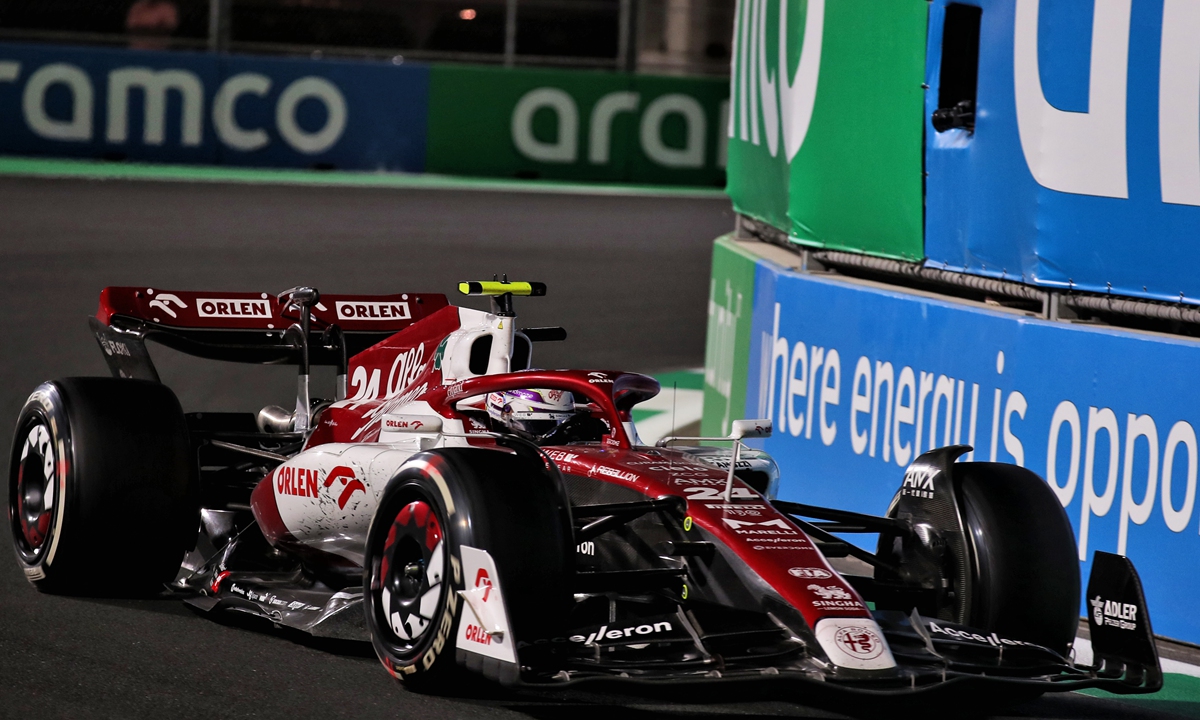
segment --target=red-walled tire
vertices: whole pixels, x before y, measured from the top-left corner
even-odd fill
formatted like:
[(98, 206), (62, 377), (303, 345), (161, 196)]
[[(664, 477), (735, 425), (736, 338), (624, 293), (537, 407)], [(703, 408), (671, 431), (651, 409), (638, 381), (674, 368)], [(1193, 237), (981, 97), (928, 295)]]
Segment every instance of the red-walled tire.
[[(466, 604), (458, 593), (474, 586), (463, 570), (461, 547), (468, 546), (488, 551), (495, 563), (513, 637), (519, 642), (562, 635), (573, 600), (571, 592), (574, 559), (570, 519), (553, 478), (531, 460), (498, 450), (454, 447), (421, 454), (412, 458), (389, 484), (374, 517), (367, 540), (364, 568), (364, 607), (373, 646), (386, 669), (408, 687), (425, 692), (449, 693), (462, 688), (462, 681), (473, 679), (466, 666), (479, 657), (456, 653), (455, 641)], [(477, 661), (470, 669), (505, 685), (517, 679), (515, 666)]]
[(20, 413), (11, 454), (8, 510), (17, 559), (27, 579), (41, 591), (102, 596), (147, 594), (159, 591), (176, 576), (185, 552), (193, 548), (198, 526), (198, 474), (190, 449), (185, 418), (173, 392), (161, 384), (137, 380), (81, 376), (44, 383), (34, 391)]

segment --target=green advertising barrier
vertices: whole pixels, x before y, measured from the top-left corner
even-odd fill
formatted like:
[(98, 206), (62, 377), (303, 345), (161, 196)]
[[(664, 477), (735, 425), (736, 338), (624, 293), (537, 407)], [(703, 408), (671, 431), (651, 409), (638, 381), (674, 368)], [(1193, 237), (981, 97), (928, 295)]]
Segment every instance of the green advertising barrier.
[(440, 65), (431, 67), (426, 171), (435, 173), (576, 180), (721, 186), (724, 182), (724, 127), (729, 83), (723, 79), (672, 78), (585, 71), (515, 69)]
[[(728, 192), (739, 212), (781, 229), (799, 244), (913, 260), (923, 258), (923, 91), (927, 12), (927, 0), (740, 0), (738, 10), (731, 94)], [(780, 74), (781, 58), (786, 58), (787, 72)]]
[(751, 321), (753, 309), (756, 268), (756, 257), (738, 246), (731, 234), (717, 239), (714, 245), (708, 314), (704, 382), (703, 414), (701, 422), (701, 436), (725, 436), (729, 433), (730, 420), (741, 419), (745, 406)]

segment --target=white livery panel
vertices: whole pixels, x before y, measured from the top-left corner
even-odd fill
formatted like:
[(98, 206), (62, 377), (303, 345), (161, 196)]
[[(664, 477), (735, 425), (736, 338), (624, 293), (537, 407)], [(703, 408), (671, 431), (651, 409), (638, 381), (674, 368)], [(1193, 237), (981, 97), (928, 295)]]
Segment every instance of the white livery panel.
[(896, 663), (880, 628), (871, 618), (828, 618), (818, 621), (815, 632), (818, 641), (832, 663), (840, 667), (864, 670), (874, 670), (894, 668)]
[(467, 605), (461, 618), (456, 643), (456, 648), (511, 663), (516, 663), (515, 641), (510, 631), (502, 592), (494, 561), (486, 551), (468, 546), (461, 546), (461, 553), (466, 589), (460, 592)]
[(300, 453), (277, 468), (272, 475), (274, 493), (280, 516), (291, 535), (298, 541), (320, 550), (341, 556), (361, 565), (369, 525), (387, 483), (419, 447), (399, 449), (386, 444), (329, 444)]

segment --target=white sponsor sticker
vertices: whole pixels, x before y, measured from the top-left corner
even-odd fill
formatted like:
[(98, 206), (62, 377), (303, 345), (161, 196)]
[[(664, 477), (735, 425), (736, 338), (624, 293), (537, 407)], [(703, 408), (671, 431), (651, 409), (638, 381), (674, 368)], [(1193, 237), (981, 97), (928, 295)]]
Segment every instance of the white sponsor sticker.
[(808, 589), (823, 599), (830, 600), (847, 600), (854, 597), (842, 587), (834, 585), (825, 585), (809, 584)]
[(1088, 601), (1092, 607), (1094, 623), (1098, 625), (1118, 628), (1125, 630), (1137, 630), (1137, 614), (1138, 608), (1135, 604), (1106, 600), (1098, 595)]
[(269, 301), (260, 299), (196, 298), (196, 309), (199, 317), (208, 318), (244, 318), (255, 319), (272, 317)]
[(1040, 647), (1039, 645), (1002, 637), (993, 632), (986, 635), (966, 629), (959, 629), (951, 627), (944, 627), (935, 622), (929, 622), (928, 627), (931, 634), (942, 635), (955, 640), (968, 641), (982, 644), (986, 643), (995, 647), (999, 647), (1003, 645), (1014, 646), (1021, 646)]
[(825, 651), (831, 662), (840, 667), (868, 670), (894, 668), (896, 663), (877, 624), (870, 618), (827, 618), (817, 622), (816, 635), (819, 643)]
[(436, 433), (442, 430), (442, 418), (434, 415), (385, 414), (383, 418), (381, 429), (386, 432), (421, 433)]
[(791, 527), (785, 520), (778, 518), (757, 522), (758, 521), (739, 520), (727, 517), (721, 517), (722, 521), (730, 528), (740, 535), (792, 536), (799, 536), (799, 532)]
[(349, 301), (336, 301), (336, 314), (339, 319), (351, 320), (374, 321), (406, 320), (411, 318), (408, 302)]
[(910, 468), (906, 471), (902, 485), (901, 494), (926, 499), (932, 499), (935, 493), (933, 479), (940, 470), (922, 466)]
[(467, 606), (462, 615), (456, 641), (456, 648), (512, 663), (516, 662), (515, 644), (510, 632), (505, 606), (494, 561), (486, 551), (463, 545), (461, 549), (465, 590), (460, 592)]

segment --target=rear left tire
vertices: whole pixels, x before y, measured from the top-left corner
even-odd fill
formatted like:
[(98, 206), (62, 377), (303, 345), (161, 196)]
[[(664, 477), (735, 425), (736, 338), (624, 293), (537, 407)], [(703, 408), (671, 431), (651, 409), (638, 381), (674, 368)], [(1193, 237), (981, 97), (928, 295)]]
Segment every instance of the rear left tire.
[(17, 558), (27, 579), (42, 592), (96, 595), (140, 595), (160, 591), (178, 572), (184, 553), (193, 547), (198, 527), (198, 480), (184, 416), (173, 391), (161, 384), (137, 380), (82, 376), (44, 383), (36, 389), (20, 412), (11, 454), (8, 511)]

